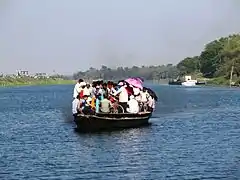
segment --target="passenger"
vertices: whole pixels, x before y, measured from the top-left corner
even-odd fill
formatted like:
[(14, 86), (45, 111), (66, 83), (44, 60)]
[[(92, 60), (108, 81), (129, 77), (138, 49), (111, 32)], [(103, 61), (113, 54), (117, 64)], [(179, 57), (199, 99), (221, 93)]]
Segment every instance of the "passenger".
[(119, 88), (121, 89), (119, 89), (112, 95), (117, 96), (119, 93), (119, 105), (121, 105), (123, 107), (124, 111), (125, 112), (126, 112), (128, 99), (128, 93), (126, 89), (127, 86), (125, 85), (127, 84), (122, 83), (120, 83), (124, 85)]
[(140, 95), (141, 90), (139, 88), (133, 87), (133, 93), (135, 97), (135, 98), (140, 104), (141, 100), (141, 93)]
[(96, 113), (100, 112), (99, 111), (99, 109), (100, 101), (101, 101), (103, 97), (102, 90), (101, 91), (100, 86), (96, 86), (96, 90), (95, 90), (94, 94), (96, 98)]
[(140, 92), (141, 96), (141, 102), (143, 103), (147, 103), (149, 96), (150, 96), (147, 91), (146, 88), (143, 88), (143, 91)]
[(117, 91), (116, 90), (114, 87), (114, 83), (110, 81), (109, 81), (107, 86), (107, 90), (109, 95), (112, 94), (113, 94)]
[(140, 93), (140, 89), (135, 87), (133, 87), (134, 96), (138, 96)]
[(104, 98), (100, 101), (100, 111), (104, 113), (109, 113), (110, 112), (111, 104), (110, 100), (107, 99), (107, 94), (104, 94)]
[(98, 84), (101, 90), (103, 87), (103, 82), (104, 84), (103, 80), (100, 80)]
[(73, 99), (72, 106), (72, 113), (75, 118), (80, 112), (80, 97), (78, 94), (74, 100)]
[(93, 94), (92, 99), (90, 104), (93, 111), (94, 110), (95, 112), (96, 108), (96, 104), (95, 103), (96, 99), (94, 95)]
[(139, 105), (137, 101), (132, 94), (130, 97), (130, 101), (129, 99), (128, 104), (129, 107), (127, 108), (127, 112), (132, 113), (138, 113), (139, 111)]
[(86, 83), (86, 86), (83, 90), (83, 94), (88, 96), (89, 98), (92, 94), (92, 91), (89, 83)]
[(91, 100), (86, 94), (85, 96), (84, 94), (83, 99), (81, 99), (80, 103), (81, 113), (86, 114), (93, 114), (93, 112), (90, 105), (90, 100)]
[(80, 99), (82, 99), (84, 95), (84, 90), (86, 86), (86, 83), (85, 82), (81, 82), (80, 85), (80, 91), (79, 96), (80, 94)]
[(108, 95), (107, 86), (107, 84), (105, 83), (103, 83), (102, 88), (102, 95), (106, 95), (104, 94)]
[(142, 99), (141, 96), (141, 90), (136, 96), (135, 94), (135, 98), (140, 104)]
[(114, 93), (119, 89), (117, 84), (115, 83), (113, 83), (113, 89), (115, 90)]
[(73, 97), (74, 98), (76, 98), (78, 94), (79, 94), (81, 90), (81, 85), (79, 84), (83, 82), (83, 79), (79, 79), (76, 84), (74, 88)]
[(134, 95), (133, 86), (132, 86), (127, 83), (126, 82), (126, 87), (127, 85), (126, 89), (128, 93), (128, 97), (131, 97), (129, 96)]
[(149, 96), (147, 104), (148, 106), (148, 111), (153, 112), (155, 108), (155, 99), (151, 96)]

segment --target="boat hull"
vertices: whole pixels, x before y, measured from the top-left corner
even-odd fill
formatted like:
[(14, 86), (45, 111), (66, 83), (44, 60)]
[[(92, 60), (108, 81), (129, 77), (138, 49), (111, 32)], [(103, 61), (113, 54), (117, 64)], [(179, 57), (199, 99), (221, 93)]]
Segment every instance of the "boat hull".
[(190, 87), (191, 86), (196, 86), (196, 82), (184, 82), (183, 81), (182, 86), (186, 86)]
[(169, 81), (168, 84), (171, 85), (182, 85), (182, 82), (180, 81)]
[(197, 82), (196, 85), (206, 85), (206, 82)]
[(146, 112), (148, 113), (130, 114), (126, 114), (128, 113), (122, 114), (105, 114), (101, 113), (96, 115), (84, 115), (80, 114), (76, 116), (74, 120), (77, 126), (77, 130), (81, 132), (93, 132), (98, 131), (113, 130), (129, 128), (135, 128), (143, 126), (149, 125), (149, 118), (150, 118), (152, 114), (151, 112)]

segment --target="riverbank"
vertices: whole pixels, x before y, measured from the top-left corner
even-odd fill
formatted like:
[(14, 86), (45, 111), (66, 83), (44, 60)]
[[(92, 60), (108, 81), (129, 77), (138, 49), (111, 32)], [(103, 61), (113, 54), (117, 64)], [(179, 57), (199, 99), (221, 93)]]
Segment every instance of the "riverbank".
[[(207, 86), (225, 86), (223, 87), (229, 86), (230, 82), (229, 78), (227, 78), (223, 76), (216, 77), (212, 78), (208, 78), (202, 77), (204, 76), (200, 73), (197, 73), (189, 75), (193, 78), (192, 79), (198, 80), (196, 81), (200, 82), (205, 82)], [(232, 86), (239, 87), (240, 83), (240, 79), (236, 77), (233, 77), (232, 84), (231, 82)]]
[(74, 84), (75, 82), (76, 81), (70, 80), (69, 80), (58, 78), (41, 78), (23, 77), (0, 77), (0, 87), (18, 86), (35, 85), (49, 85), (66, 84)]
[[(209, 79), (205, 82), (207, 82), (207, 85), (214, 86), (229, 86), (230, 84), (230, 80), (224, 77), (216, 77), (218, 78), (213, 78)], [(238, 87), (240, 87), (240, 80), (238, 79), (234, 79), (231, 84), (231, 86)]]

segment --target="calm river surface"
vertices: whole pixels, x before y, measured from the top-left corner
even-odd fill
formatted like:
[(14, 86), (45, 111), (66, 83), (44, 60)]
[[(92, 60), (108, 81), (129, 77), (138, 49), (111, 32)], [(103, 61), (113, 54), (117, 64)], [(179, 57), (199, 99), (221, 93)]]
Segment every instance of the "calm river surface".
[(100, 179), (104, 180), (113, 179), (134, 179), (138, 180), (143, 179), (225, 179), (229, 180), (240, 179), (240, 89), (216, 88), (202, 87), (187, 88), (175, 86), (151, 86), (157, 91), (159, 98), (156, 111), (152, 120), (152, 126), (140, 129), (132, 129), (109, 133), (87, 134), (79, 134), (74, 131), (74, 124), (67, 118), (71, 100), (73, 86), (65, 85), (56, 86), (40, 86), (30, 87), (0, 88), (0, 179), (47, 179)]

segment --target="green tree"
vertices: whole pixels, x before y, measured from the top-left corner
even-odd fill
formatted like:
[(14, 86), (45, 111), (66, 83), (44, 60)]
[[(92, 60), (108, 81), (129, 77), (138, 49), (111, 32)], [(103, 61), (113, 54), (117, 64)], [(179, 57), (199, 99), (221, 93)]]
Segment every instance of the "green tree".
[(195, 57), (188, 57), (184, 59), (177, 64), (177, 67), (179, 71), (180, 75), (184, 75), (189, 74), (196, 72), (199, 68), (199, 57), (197, 56), (193, 56)]

